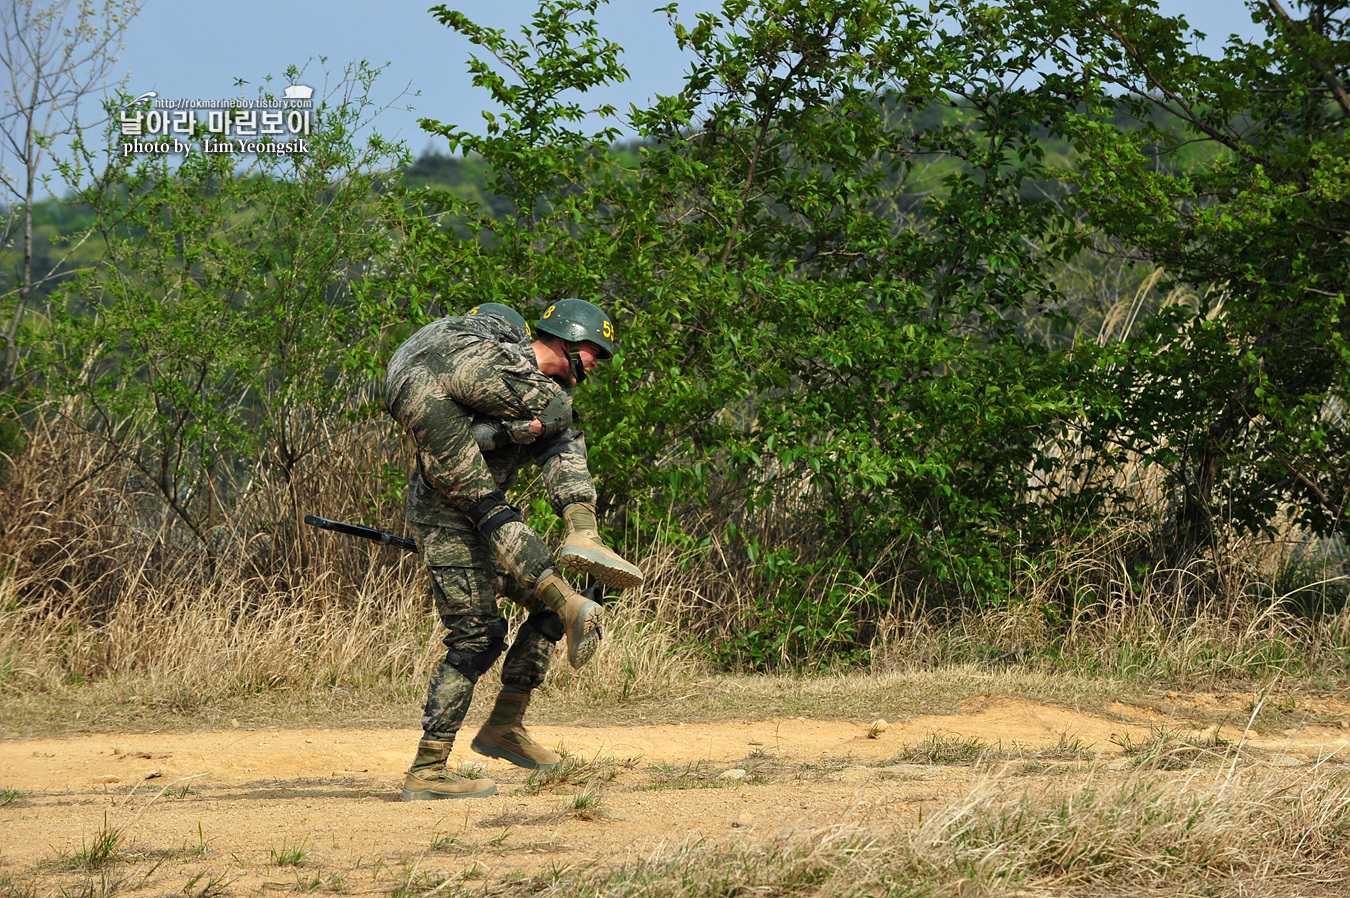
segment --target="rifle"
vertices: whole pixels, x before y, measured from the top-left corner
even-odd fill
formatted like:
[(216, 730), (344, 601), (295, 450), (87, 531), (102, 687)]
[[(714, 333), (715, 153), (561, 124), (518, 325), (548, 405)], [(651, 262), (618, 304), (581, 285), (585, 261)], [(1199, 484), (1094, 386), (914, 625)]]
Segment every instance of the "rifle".
[[(373, 528), (328, 520), (308, 513), (304, 519), (305, 523), (318, 528), (355, 536), (393, 546), (415, 553), (419, 551), (415, 541)], [(606, 600), (605, 588), (602, 584), (596, 583), (586, 589), (580, 590), (580, 594), (589, 599), (603, 605)]]
[(328, 520), (308, 513), (304, 518), (305, 523), (318, 528), (346, 534), (378, 542), (416, 553), (418, 549), (415, 541), (373, 528)]

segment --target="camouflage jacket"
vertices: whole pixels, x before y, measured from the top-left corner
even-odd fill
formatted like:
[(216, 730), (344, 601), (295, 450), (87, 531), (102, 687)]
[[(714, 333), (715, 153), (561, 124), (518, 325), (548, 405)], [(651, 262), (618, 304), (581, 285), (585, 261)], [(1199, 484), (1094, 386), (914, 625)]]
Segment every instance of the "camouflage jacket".
[[(435, 526), (465, 527), (465, 496), (477, 492), (480, 497), (494, 486), (509, 489), (523, 468), (541, 458), (542, 478), (552, 504), (559, 510), (572, 502), (595, 502), (595, 489), (587, 464), (584, 436), (571, 426), (571, 391), (539, 371), (529, 335), (494, 315), (443, 318), (420, 329), (394, 353), (387, 370), (385, 399), (391, 413), (411, 431), (424, 433), (418, 444), (419, 462), (409, 481), (405, 510), (408, 521)], [(467, 425), (476, 417), (500, 420), (512, 439), (504, 448), (482, 453), (467, 436)], [(410, 420), (447, 401), (465, 414), (452, 416), (424, 414), (443, 430), (412, 427)], [(534, 418), (556, 423), (556, 433), (536, 439), (528, 427)], [(437, 477), (427, 476), (428, 465), (438, 471), (440, 483), (463, 487), (463, 493), (436, 487)], [(485, 465), (492, 482), (487, 484), (475, 456)]]

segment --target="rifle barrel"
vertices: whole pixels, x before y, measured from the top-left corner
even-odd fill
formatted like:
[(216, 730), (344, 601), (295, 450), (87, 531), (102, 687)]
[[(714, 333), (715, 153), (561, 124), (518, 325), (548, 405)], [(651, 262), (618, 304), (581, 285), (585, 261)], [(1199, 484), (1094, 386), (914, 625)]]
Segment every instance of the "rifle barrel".
[(307, 513), (304, 518), (305, 523), (320, 529), (328, 530), (358, 537), (393, 546), (407, 551), (418, 552), (418, 548), (415, 541), (373, 528), (329, 520)]

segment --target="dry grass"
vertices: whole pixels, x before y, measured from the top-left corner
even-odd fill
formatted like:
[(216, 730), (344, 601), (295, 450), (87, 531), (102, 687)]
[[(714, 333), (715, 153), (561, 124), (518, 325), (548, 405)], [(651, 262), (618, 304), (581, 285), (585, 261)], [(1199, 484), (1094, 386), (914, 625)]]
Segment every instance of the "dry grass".
[(827, 898), (873, 895), (923, 896), (1042, 895), (1115, 896), (1131, 894), (1292, 896), (1343, 894), (1350, 843), (1350, 804), (1345, 777), (1315, 770), (1310, 773), (1227, 777), (1217, 780), (1140, 778), (1036, 791), (1017, 789), (1013, 780), (995, 777), (911, 830), (884, 831), (844, 826), (781, 834), (756, 844), (693, 842), (623, 863), (556, 869), (530, 877), (497, 877), (482, 883), (481, 894), (677, 898), (707, 895), (810, 895)]
[(323, 583), (284, 592), (256, 593), (240, 583), (215, 584), (188, 598), (165, 588), (146, 589), (136, 600), (116, 603), (102, 624), (95, 627), (82, 620), (78, 607), (21, 603), (9, 594), (0, 606), (0, 649), (9, 661), (9, 679), (15, 689), (44, 692), (89, 679), (137, 677), (153, 693), (171, 685), (188, 693), (258, 692), (284, 685), (309, 689), (336, 686), (360, 686), (367, 677), (404, 678), (426, 667), (423, 657), (430, 634), (424, 596), (403, 587), (395, 571), (374, 574), (351, 601), (315, 608), (326, 597)]
[[(115, 611), (106, 625), (94, 629), (56, 614), (23, 621), (15, 609), (0, 610), (0, 647), (11, 661), (11, 691), (0, 707), (0, 719), (11, 733), (146, 727), (173, 729), (243, 717), (252, 725), (275, 719), (343, 719), (352, 724), (412, 722), (422, 702), (431, 670), (444, 651), (439, 624), (422, 593), (375, 578), (355, 601), (317, 609), (289, 594), (251, 600), (239, 591), (205, 593), (186, 605), (161, 596)], [(679, 686), (696, 681), (704, 670), (692, 648), (678, 646), (670, 629), (642, 615), (636, 608), (616, 606), (602, 653), (583, 671), (573, 671), (561, 657), (556, 659), (542, 693), (543, 705), (575, 710), (668, 696)], [(480, 690), (479, 700), (491, 702), (491, 688)]]
[[(368, 475), (400, 450), (382, 423), (346, 433), (305, 478), (312, 490), (324, 483), (323, 495), (299, 496), (297, 514), (253, 502), (249, 520), (229, 529), (213, 566), (170, 520), (147, 530), (157, 501), (135, 485), (140, 481), (77, 429), (53, 424), (36, 430), (0, 490), (0, 556), (9, 575), (0, 579), (0, 684), (5, 694), (1, 731), (28, 732), (131, 725), (175, 727), (247, 713), (253, 722), (272, 711), (283, 716), (337, 712), (350, 722), (410, 720), (422, 699), (431, 668), (444, 651), (419, 558), (407, 553), (293, 525), (300, 514), (311, 510), (347, 520), (401, 520), (393, 498), (372, 499)], [(664, 695), (703, 669), (697, 652), (677, 640), (669, 618), (645, 613), (661, 596), (654, 594), (613, 604), (604, 653), (582, 676), (557, 663), (547, 688), (572, 704), (628, 701)]]
[[(876, 663), (913, 666), (971, 662), (992, 666), (1049, 664), (1088, 675), (1159, 681), (1186, 688), (1220, 680), (1266, 679), (1279, 676), (1328, 681), (1350, 674), (1350, 611), (1342, 607), (1350, 578), (1336, 573), (1346, 561), (1319, 553), (1340, 551), (1290, 533), (1283, 542), (1242, 537), (1201, 556), (1185, 569), (1133, 564), (1149, 534), (1141, 523), (1104, 524), (1094, 536), (1061, 548), (1024, 580), (1021, 601), (959, 615), (935, 613), (916, 605), (883, 621), (873, 650)], [(1325, 601), (1326, 609), (1309, 613), (1309, 607)]]
[(1339, 881), (1350, 843), (1350, 796), (1345, 775), (1317, 770), (1310, 774), (1222, 776), (1218, 780), (1131, 778), (1122, 783), (1084, 786), (1040, 796), (1006, 794), (991, 784), (927, 821), (908, 839), (913, 858), (932, 875), (948, 877), (965, 874), (994, 887), (1026, 882), (1061, 888), (1090, 883), (1155, 887), (1193, 883), (1204, 877), (1262, 879), (1274, 884), (1283, 878), (1327, 876)]
[(1167, 727), (1154, 727), (1147, 738), (1134, 740), (1127, 734), (1112, 739), (1133, 763), (1140, 768), (1174, 770), (1230, 760), (1239, 755), (1239, 745), (1220, 737), (1217, 726), (1206, 732), (1194, 733)]
[(1016, 780), (996, 776), (911, 830), (879, 831), (847, 827), (781, 834), (758, 846), (716, 844), (700, 841), (625, 864), (486, 883), (486, 894), (676, 898), (701, 895), (808, 894), (822, 898), (871, 895), (1067, 895), (1188, 894), (1334, 895), (1350, 884), (1344, 865), (1350, 858), (1350, 794), (1345, 776), (1320, 770), (1292, 774), (1227, 776), (1214, 780), (1132, 777), (1122, 782), (1033, 790), (1016, 788)]
[[(561, 663), (552, 664), (545, 688), (556, 698), (577, 704), (606, 705), (642, 702), (667, 698), (711, 673), (706, 656), (693, 645), (693, 640), (680, 638), (680, 624), (666, 600), (664, 592), (648, 591), (643, 596), (613, 598), (607, 605), (609, 628), (604, 637), (604, 648), (581, 672)], [(661, 568), (647, 558), (643, 567), (652, 579), (661, 582)]]
[[(290, 486), (269, 482), (263, 470), (245, 494), (243, 519), (223, 528), (211, 565), (140, 479), (80, 430), (49, 423), (35, 430), (0, 488), (0, 558), (7, 575), (0, 580), (0, 730), (21, 733), (136, 727), (177, 728), (246, 717), (254, 724), (320, 717), (355, 723), (411, 723), (442, 647), (417, 557), (296, 525), (307, 510), (350, 520), (398, 522), (398, 502), (371, 475), (404, 450), (387, 425), (377, 422), (330, 434), (330, 451), (309, 459)], [(1236, 540), (1184, 571), (1132, 564), (1149, 535), (1140, 525), (1107, 525), (1029, 570), (1021, 601), (952, 611), (888, 584), (861, 584), (855, 614), (871, 629), (861, 651), (873, 683), (833, 675), (829, 651), (819, 651), (775, 680), (714, 675), (709, 650), (737, 639), (765, 600), (752, 564), (714, 537), (699, 546), (658, 532), (647, 545), (625, 547), (649, 575), (645, 589), (616, 597), (603, 652), (581, 673), (554, 664), (538, 712), (601, 717), (704, 718), (814, 713), (812, 702), (829, 700), (836, 716), (875, 718), (954, 700), (1007, 671), (1023, 671), (1005, 691), (1045, 699), (1078, 701), (1128, 682), (1190, 686), (1222, 679), (1263, 682), (1280, 675), (1315, 682), (1350, 675), (1350, 616), (1343, 610), (1308, 615), (1304, 602), (1318, 565), (1308, 565), (1302, 580), (1285, 576), (1299, 556), (1280, 544)], [(796, 538), (787, 523), (767, 520), (764, 542)], [(885, 685), (890, 675), (904, 677), (903, 689)], [(785, 642), (778, 663), (793, 662)]]

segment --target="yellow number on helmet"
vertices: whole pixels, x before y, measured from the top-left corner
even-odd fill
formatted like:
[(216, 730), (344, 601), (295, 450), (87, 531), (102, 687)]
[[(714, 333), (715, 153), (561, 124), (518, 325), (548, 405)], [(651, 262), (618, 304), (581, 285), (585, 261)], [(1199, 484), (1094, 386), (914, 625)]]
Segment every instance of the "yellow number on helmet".
[(614, 339), (614, 330), (611, 322), (607, 318), (603, 324), (603, 333), (606, 338), (610, 339)]
[(556, 307), (556, 304), (550, 306), (543, 315), (542, 318), (546, 318), (550, 317)]
[(475, 306), (474, 308), (470, 309), (467, 313), (467, 315), (472, 316), (477, 315), (479, 311), (479, 307)]

